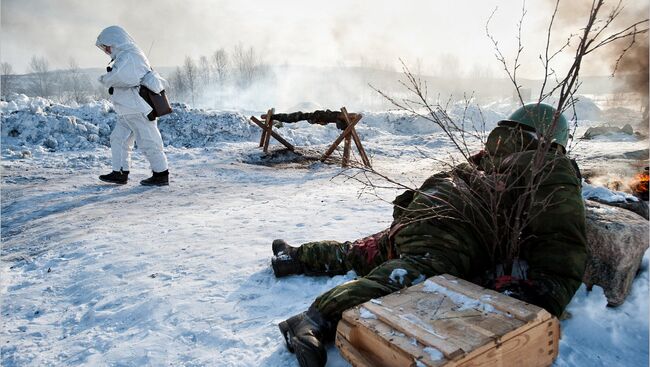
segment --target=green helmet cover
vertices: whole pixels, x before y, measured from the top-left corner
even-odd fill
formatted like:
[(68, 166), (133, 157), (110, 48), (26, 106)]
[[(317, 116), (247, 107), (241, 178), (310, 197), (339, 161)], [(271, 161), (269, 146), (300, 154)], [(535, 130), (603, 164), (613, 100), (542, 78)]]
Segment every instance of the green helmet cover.
[[(546, 132), (552, 128), (553, 119), (556, 109), (551, 105), (544, 103), (530, 103), (519, 108), (509, 116), (508, 120), (533, 128), (542, 136), (550, 135)], [(568, 122), (564, 115), (560, 114), (556, 125), (554, 131), (550, 132), (553, 141), (565, 148), (568, 142), (569, 132)]]

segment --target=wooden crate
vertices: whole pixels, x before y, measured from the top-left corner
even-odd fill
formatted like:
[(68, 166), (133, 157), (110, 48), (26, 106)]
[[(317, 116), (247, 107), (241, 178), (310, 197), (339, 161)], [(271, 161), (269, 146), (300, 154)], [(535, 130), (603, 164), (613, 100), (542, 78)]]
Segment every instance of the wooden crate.
[(524, 366), (528, 367), (550, 366), (557, 356), (560, 333), (559, 321), (545, 310), (449, 275), (431, 277), (422, 283), (345, 311), (337, 329), (336, 344), (343, 356), (354, 366), (443, 366), (447, 367), (490, 366)]

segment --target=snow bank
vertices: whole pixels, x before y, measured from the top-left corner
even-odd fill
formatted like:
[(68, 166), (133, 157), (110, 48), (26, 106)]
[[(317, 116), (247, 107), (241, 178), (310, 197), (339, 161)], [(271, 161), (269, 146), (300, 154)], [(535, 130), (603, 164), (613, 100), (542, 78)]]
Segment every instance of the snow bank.
[[(0, 108), (2, 131), (2, 145), (6, 148), (5, 157), (30, 149), (44, 148), (49, 151), (69, 151), (93, 149), (99, 146), (110, 146), (110, 133), (118, 118), (109, 102), (105, 100), (93, 102), (74, 107), (63, 105), (39, 97), (33, 98), (22, 95), (13, 95), (8, 102), (0, 102)], [(195, 147), (212, 146), (225, 141), (252, 141), (259, 134), (259, 130), (248, 122), (246, 116), (235, 112), (193, 110), (182, 104), (174, 104), (175, 113), (159, 119), (159, 125), (165, 145), (180, 147)]]
[(159, 119), (159, 128), (165, 144), (177, 147), (193, 148), (198, 147), (213, 146), (220, 142), (252, 141), (259, 138), (260, 129), (252, 125), (244, 115), (238, 112), (220, 111), (208, 111), (193, 109), (184, 104), (173, 103), (174, 113), (163, 117)]
[[(99, 146), (110, 146), (110, 133), (118, 118), (110, 102), (103, 100), (76, 106), (66, 106), (47, 99), (14, 94), (6, 101), (0, 102), (0, 112), (2, 116), (2, 145), (8, 149), (4, 156), (21, 155), (24, 150), (41, 148), (48, 151), (71, 151), (92, 149)], [(193, 109), (184, 104), (173, 103), (174, 113), (160, 118), (158, 122), (165, 145), (183, 148), (214, 146), (221, 142), (256, 141), (260, 135), (260, 129), (249, 121), (247, 116), (240, 112)], [(364, 118), (357, 129), (363, 140), (387, 135), (408, 136), (425, 136), (441, 130), (433, 123), (425, 119), (402, 112), (364, 112)], [(310, 146), (330, 144), (342, 133), (332, 125), (323, 126), (300, 122), (291, 124), (285, 123), (277, 128), (279, 133), (291, 143), (297, 146)], [(505, 116), (501, 113), (472, 106), (466, 109), (461, 104), (450, 107), (452, 118), (463, 121), (469, 126), (475, 123), (480, 125), (485, 118), (488, 129)]]

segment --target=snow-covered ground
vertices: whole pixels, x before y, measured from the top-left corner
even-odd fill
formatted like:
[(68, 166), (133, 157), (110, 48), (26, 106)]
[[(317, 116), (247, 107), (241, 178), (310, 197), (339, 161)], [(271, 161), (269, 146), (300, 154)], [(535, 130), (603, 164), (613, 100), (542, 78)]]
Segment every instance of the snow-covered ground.
[[(270, 267), (270, 242), (279, 237), (295, 244), (317, 239), (351, 240), (385, 228), (390, 224), (392, 205), (372, 195), (359, 195), (360, 185), (339, 175), (339, 167), (320, 163), (268, 166), (260, 165), (259, 130), (245, 120), (252, 112), (197, 111), (176, 105), (177, 113), (160, 121), (170, 163), (171, 186), (162, 188), (145, 188), (136, 183), (150, 174), (145, 159), (136, 148), (130, 183), (122, 187), (100, 183), (96, 176), (109, 171), (108, 135), (116, 117), (106, 101), (73, 107), (57, 105), (45, 100), (18, 97), (11, 103), (0, 102), (2, 117), (2, 232), (0, 349), (2, 366), (107, 365), (132, 366), (297, 366), (294, 356), (286, 351), (276, 324), (305, 309), (319, 293), (354, 277), (353, 273), (332, 278), (296, 276), (275, 280)], [(601, 288), (588, 293), (581, 287), (568, 309), (573, 317), (563, 321), (560, 355), (555, 366), (648, 366), (648, 254), (627, 302), (616, 309), (608, 308)], [(444, 159), (451, 144), (426, 123), (398, 113), (366, 113), (358, 129), (378, 171), (414, 182), (415, 186), (441, 166), (430, 156)], [(592, 141), (583, 141), (573, 150), (582, 167), (597, 169), (622, 153), (648, 148), (648, 142), (613, 137)], [(325, 128), (304, 123), (287, 125), (279, 130), (289, 141), (319, 152), (340, 133), (332, 126)], [(508, 113), (508, 106), (493, 104), (483, 113), (491, 124)], [(329, 350), (329, 366), (348, 366), (333, 346)], [(383, 188), (377, 195), (389, 201), (398, 191)]]

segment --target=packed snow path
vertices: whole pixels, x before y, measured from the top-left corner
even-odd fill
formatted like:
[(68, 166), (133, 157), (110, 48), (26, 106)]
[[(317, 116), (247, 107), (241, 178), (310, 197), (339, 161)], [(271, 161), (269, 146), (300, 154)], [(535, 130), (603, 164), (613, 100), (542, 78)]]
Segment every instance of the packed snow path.
[(356, 199), (356, 189), (341, 189), (329, 180), (337, 171), (326, 166), (313, 170), (285, 170), (228, 162), (216, 152), (169, 154), (174, 167), (171, 187), (150, 189), (139, 186), (137, 180), (145, 177), (143, 170), (134, 170), (131, 184), (116, 187), (98, 182), (99, 169), (73, 170), (34, 167), (24, 173), (5, 168), (8, 179), (3, 189), (3, 284), (2, 365), (108, 365), (222, 365), (227, 366), (290, 365), (295, 358), (285, 351), (276, 325), (282, 320), (305, 309), (317, 294), (351, 277), (323, 278), (293, 277), (276, 281), (269, 266), (271, 239), (285, 237), (297, 242), (315, 238), (354, 238), (389, 225), (390, 206)]

